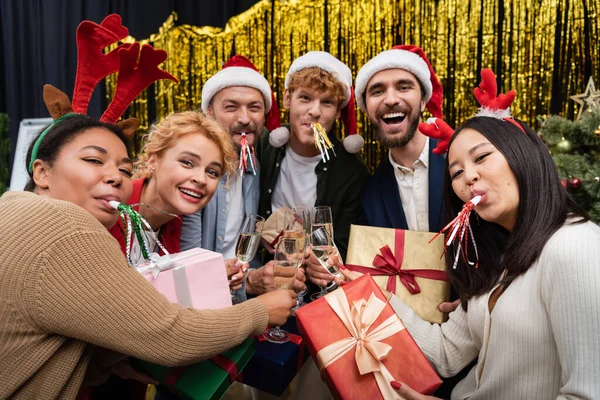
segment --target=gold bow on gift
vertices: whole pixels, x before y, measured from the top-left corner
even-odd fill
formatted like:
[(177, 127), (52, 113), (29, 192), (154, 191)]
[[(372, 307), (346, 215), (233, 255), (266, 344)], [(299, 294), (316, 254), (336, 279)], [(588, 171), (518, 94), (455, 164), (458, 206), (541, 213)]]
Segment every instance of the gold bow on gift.
[(368, 300), (361, 299), (353, 302), (351, 310), (344, 290), (337, 290), (324, 297), (346, 327), (351, 336), (337, 341), (320, 350), (317, 354), (318, 367), (322, 370), (332, 364), (355, 347), (355, 358), (360, 375), (373, 373), (380, 391), (384, 399), (404, 399), (391, 387), (390, 382), (395, 380), (382, 361), (388, 357), (393, 349), (390, 345), (379, 342), (405, 329), (395, 313), (367, 334), (370, 328), (385, 308), (386, 303), (378, 298), (372, 293)]

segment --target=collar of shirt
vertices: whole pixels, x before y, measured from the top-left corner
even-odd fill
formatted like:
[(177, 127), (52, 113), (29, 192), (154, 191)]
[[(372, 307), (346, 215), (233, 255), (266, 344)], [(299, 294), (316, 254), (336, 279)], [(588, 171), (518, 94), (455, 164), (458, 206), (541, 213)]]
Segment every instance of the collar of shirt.
[(388, 153), (389, 160), (393, 167), (395, 171), (399, 172), (403, 175), (406, 173), (413, 173), (413, 170), (417, 168), (421, 165), (425, 168), (428, 168), (429, 160), (429, 138), (426, 138), (426, 142), (421, 153), (420, 154), (417, 160), (414, 161), (413, 165), (413, 169), (407, 167), (395, 162), (393, 158), (390, 150)]

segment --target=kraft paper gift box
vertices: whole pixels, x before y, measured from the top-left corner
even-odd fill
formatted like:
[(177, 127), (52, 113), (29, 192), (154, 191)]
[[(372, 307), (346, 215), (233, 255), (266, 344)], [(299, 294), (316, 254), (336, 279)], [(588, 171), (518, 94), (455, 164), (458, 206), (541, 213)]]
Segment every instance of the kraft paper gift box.
[(218, 309), (232, 306), (231, 296), (224, 262), (222, 254), (199, 248), (195, 248), (183, 252), (160, 257), (152, 253), (151, 260), (137, 266), (137, 270), (162, 294), (172, 303), (177, 303), (184, 307), (190, 307), (198, 309)]
[(254, 339), (248, 338), (243, 343), (212, 358), (189, 366), (170, 368), (139, 360), (134, 360), (134, 365), (143, 370), (179, 396), (184, 399), (203, 400), (217, 400), (221, 398), (232, 382), (236, 380), (255, 352), (255, 346)]
[[(291, 209), (287, 207), (280, 207), (272, 212), (268, 219), (265, 221), (262, 232), (261, 237), (274, 248), (279, 239), (283, 234), (284, 223), (285, 215), (286, 211), (290, 211)], [(301, 230), (302, 226), (301, 222), (295, 221), (294, 220), (293, 225), (294, 230)]]
[(402, 399), (389, 383), (394, 380), (404, 383), (423, 394), (433, 393), (442, 382), (402, 323), (371, 276), (366, 275), (295, 311), (299, 330), (305, 340), (307, 348), (315, 361), (335, 398), (348, 400), (355, 399)]
[(415, 312), (420, 318), (433, 323), (441, 323), (445, 320), (445, 316), (438, 308), (439, 304), (449, 300), (450, 286), (447, 280), (445, 261), (442, 256), (444, 245), (444, 239), (442, 234), (432, 242), (428, 243), (437, 233), (411, 231), (407, 230), (351, 225), (346, 265), (350, 270), (371, 274), (376, 282), (381, 288), (393, 293)]

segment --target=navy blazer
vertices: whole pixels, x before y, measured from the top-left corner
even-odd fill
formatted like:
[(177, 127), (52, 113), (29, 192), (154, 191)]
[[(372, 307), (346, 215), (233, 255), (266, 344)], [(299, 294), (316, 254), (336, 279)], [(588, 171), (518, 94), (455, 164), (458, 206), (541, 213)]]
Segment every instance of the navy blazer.
[[(404, 212), (393, 167), (386, 154), (374, 174), (369, 180), (362, 194), (359, 223), (363, 225), (399, 229), (408, 229)], [(438, 142), (430, 138), (429, 149), (429, 200), (429, 230), (433, 232), (439, 231), (443, 222), (442, 213), (442, 202), (444, 181), (443, 176), (444, 170), (445, 156), (432, 153)]]

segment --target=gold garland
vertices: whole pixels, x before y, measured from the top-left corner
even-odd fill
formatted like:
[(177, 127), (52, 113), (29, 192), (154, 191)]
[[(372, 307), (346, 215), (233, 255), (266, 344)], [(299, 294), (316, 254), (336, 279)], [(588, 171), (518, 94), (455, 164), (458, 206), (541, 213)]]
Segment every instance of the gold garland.
[[(296, 0), (277, 1), (262, 0), (245, 12), (230, 19), (224, 29), (176, 24), (176, 14), (172, 15), (156, 33), (144, 41), (167, 51), (169, 56), (163, 67), (180, 79), (178, 86), (169, 81), (160, 81), (154, 85), (155, 118), (160, 119), (172, 112), (200, 108), (202, 85), (235, 53), (248, 56), (271, 83), (277, 97), (282, 96), (286, 72), (294, 59), (309, 50), (327, 50), (349, 66), (355, 75), (363, 64), (379, 52), (401, 43), (420, 45), (425, 50), (444, 88), (444, 110), (446, 118), (451, 124), (458, 123), (473, 115), (477, 106), (472, 91), (479, 81), (479, 70), (484, 67), (491, 67), (499, 75), (500, 89), (514, 88), (518, 94), (512, 113), (533, 125), (537, 116), (549, 115), (552, 109), (566, 116), (572, 116), (576, 110), (568, 96), (581, 90), (590, 73), (600, 82), (600, 41), (591, 39), (600, 37), (600, 3), (596, 1), (540, 0), (505, 1), (497, 0)], [(371, 168), (379, 162), (380, 150), (372, 135), (372, 129), (361, 112), (357, 110), (359, 129), (367, 143), (363, 155)], [(142, 130), (148, 129), (149, 121), (148, 95), (145, 91), (132, 105), (128, 114), (140, 118)], [(107, 96), (111, 99), (116, 80), (107, 78)]]

